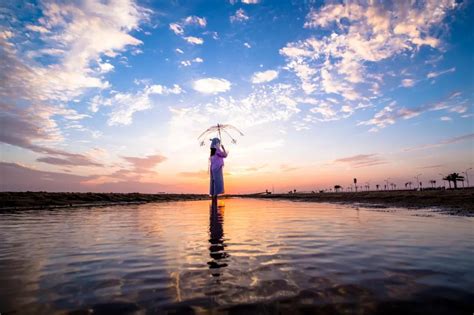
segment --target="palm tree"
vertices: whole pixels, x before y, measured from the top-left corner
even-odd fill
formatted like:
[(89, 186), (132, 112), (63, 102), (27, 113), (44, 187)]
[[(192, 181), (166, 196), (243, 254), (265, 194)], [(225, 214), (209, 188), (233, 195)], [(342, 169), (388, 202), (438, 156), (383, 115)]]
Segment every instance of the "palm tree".
[(448, 175), (442, 180), (447, 180), (449, 184), (450, 188), (451, 186), (451, 181), (452, 181), (454, 185), (454, 189), (457, 189), (457, 181), (461, 181), (464, 182), (464, 177), (459, 175), (459, 173), (452, 173)]
[(436, 180), (430, 180), (430, 182), (432, 186), (432, 188), (435, 188), (436, 182)]
[(343, 188), (339, 185), (336, 185), (334, 186), (335, 192), (339, 192), (339, 189)]
[(376, 189), (379, 190), (379, 186), (381, 185), (377, 184), (376, 185)]

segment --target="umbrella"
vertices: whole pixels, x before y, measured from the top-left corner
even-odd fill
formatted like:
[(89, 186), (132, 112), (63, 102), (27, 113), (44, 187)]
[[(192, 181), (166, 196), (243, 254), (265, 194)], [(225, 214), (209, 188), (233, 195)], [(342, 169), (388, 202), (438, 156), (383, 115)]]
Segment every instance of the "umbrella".
[(233, 126), (229, 124), (219, 124), (212, 126), (207, 129), (198, 137), (198, 141), (199, 141), (201, 146), (204, 146), (206, 143), (206, 138), (213, 138), (217, 136), (222, 142), (222, 137), (223, 135), (230, 138), (232, 144), (233, 143), (237, 143), (237, 141), (234, 137), (236, 136), (234, 135), (239, 135), (243, 136), (244, 135), (240, 130)]

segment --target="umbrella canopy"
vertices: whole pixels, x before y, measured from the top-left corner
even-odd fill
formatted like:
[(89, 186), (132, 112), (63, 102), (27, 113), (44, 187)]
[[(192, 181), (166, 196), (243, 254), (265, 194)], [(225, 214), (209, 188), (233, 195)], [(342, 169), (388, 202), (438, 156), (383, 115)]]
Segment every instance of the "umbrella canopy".
[(229, 124), (218, 124), (213, 126), (212, 126), (205, 130), (198, 138), (200, 145), (203, 146), (206, 144), (206, 140), (217, 137), (223, 142), (225, 138), (229, 138), (231, 143), (237, 143), (235, 137), (244, 135), (240, 130), (233, 126)]

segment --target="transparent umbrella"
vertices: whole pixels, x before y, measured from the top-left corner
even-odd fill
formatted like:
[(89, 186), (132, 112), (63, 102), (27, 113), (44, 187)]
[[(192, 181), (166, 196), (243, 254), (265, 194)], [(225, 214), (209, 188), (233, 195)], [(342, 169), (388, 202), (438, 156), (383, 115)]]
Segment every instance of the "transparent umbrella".
[(212, 126), (205, 130), (198, 138), (200, 145), (202, 146), (206, 145), (206, 140), (217, 137), (224, 143), (224, 138), (229, 138), (231, 143), (237, 143), (235, 137), (244, 135), (240, 130), (233, 126), (229, 124), (219, 124)]

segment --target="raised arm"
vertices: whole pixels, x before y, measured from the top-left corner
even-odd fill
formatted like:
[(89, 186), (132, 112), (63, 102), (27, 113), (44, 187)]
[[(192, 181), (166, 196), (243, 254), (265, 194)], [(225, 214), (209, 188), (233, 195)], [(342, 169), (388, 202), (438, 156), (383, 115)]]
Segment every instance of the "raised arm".
[(216, 152), (216, 154), (219, 156), (223, 158), (226, 158), (228, 154), (225, 149), (223, 145), (221, 145), (222, 149), (223, 150), (219, 149)]

